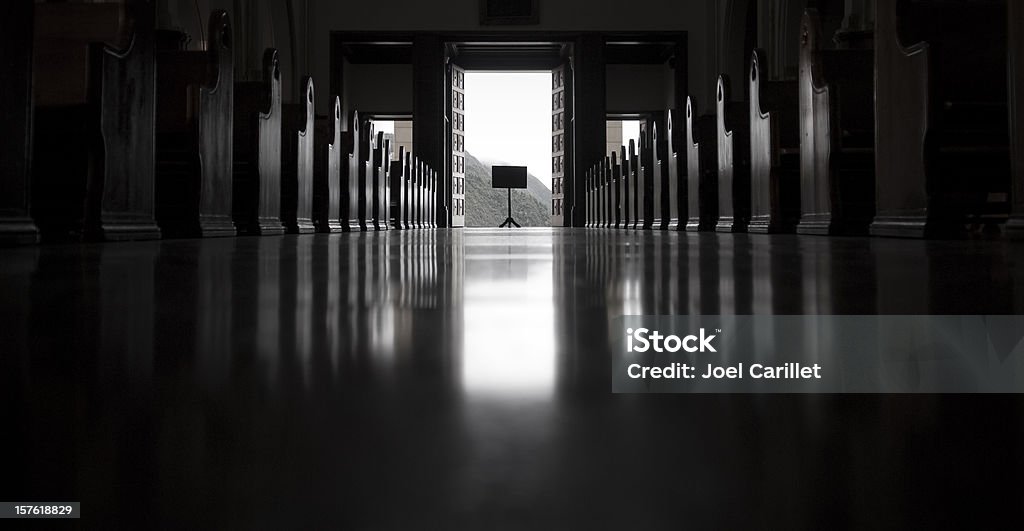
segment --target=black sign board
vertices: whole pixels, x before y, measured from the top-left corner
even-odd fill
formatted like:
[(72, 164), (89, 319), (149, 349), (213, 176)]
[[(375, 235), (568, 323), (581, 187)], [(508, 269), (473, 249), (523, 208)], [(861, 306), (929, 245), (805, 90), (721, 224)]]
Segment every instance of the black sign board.
[(527, 188), (527, 168), (524, 166), (492, 166), (492, 188), (518, 188), (523, 189)]

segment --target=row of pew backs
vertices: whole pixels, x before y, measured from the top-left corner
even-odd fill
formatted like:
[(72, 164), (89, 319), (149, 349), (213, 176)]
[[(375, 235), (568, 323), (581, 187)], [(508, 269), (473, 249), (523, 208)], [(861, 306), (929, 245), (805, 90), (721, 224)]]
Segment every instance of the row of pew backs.
[[(280, 60), (276, 49), (264, 52), (262, 80), (235, 82), (230, 19), (224, 10), (211, 13), (206, 51), (185, 50), (187, 35), (155, 28), (154, 2), (130, 0), (120, 3), (38, 3), (16, 0), (4, 23), (4, 62), (13, 66), (12, 82), (3, 93), (12, 143), (3, 153), (5, 203), (0, 206), (0, 242), (15, 243), (83, 238), (105, 240), (350, 231), (435, 226), (436, 172), (412, 157), (401, 168), (400, 194), (393, 194), (390, 142), (353, 112), (346, 122), (337, 96), (333, 100), (333, 117), (316, 118), (313, 79), (306, 78), (302, 103), (282, 105)], [(393, 221), (395, 208), (413, 212), (409, 225)], [(400, 200), (417, 201), (410, 209)]]
[[(807, 9), (802, 20), (798, 79), (767, 81), (762, 50), (752, 53), (749, 74), (749, 101), (734, 101), (728, 76), (719, 76), (714, 114), (698, 115), (693, 100), (687, 99), (684, 134), (678, 134), (676, 109), (665, 112), (667, 151), (654, 149), (655, 160), (641, 159), (640, 175), (652, 168), (642, 188), (652, 198), (647, 206), (635, 207), (635, 159), (616, 154), (592, 164), (587, 173), (587, 226), (705, 231), (932, 237), (964, 235), (972, 223), (990, 226), (1008, 218), (1010, 185), (1006, 79), (1006, 2), (994, 0), (983, 1), (977, 11), (966, 0), (937, 3), (902, 0), (880, 9), (875, 49), (822, 49), (821, 24), (816, 9)], [(656, 127), (643, 139), (658, 146)], [(902, 42), (920, 42), (905, 48)]]

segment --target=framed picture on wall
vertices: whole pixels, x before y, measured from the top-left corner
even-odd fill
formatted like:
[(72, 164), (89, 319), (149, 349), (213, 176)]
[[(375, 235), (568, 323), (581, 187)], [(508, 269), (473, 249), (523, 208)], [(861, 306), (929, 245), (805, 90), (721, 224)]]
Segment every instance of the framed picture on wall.
[(539, 0), (480, 0), (480, 24), (485, 25), (530, 25), (539, 23)]

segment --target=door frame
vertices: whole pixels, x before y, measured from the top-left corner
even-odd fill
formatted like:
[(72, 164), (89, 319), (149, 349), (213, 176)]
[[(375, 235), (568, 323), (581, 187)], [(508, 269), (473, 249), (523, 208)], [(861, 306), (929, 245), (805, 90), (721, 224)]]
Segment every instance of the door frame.
[[(446, 139), (435, 147), (438, 153), (430, 153), (428, 159), (437, 161), (437, 172), (444, 177), (444, 187), (438, 186), (438, 207), (448, 214), (441, 224), (450, 227), (451, 213), (452, 152), (451, 147), (450, 107), (451, 81), (448, 65), (450, 60), (468, 70), (536, 71), (553, 69), (567, 61), (571, 72), (568, 98), (576, 102), (577, 89), (573, 46), (583, 38), (600, 37), (606, 44), (635, 45), (640, 49), (651, 44), (671, 44), (675, 49), (672, 64), (675, 70), (673, 106), (682, 108), (688, 95), (687, 31), (637, 31), (627, 32), (605, 31), (464, 31), (446, 32), (424, 31), (361, 31), (330, 31), (330, 90), (332, 94), (341, 94), (344, 86), (344, 63), (345, 47), (349, 44), (403, 46), (413, 47), (415, 42), (424, 42), (441, 48), (429, 51), (430, 55), (439, 58), (438, 64), (430, 66), (438, 75), (425, 76), (431, 79), (443, 78), (441, 105), (423, 109), (426, 113), (440, 112), (441, 116), (426, 116), (426, 122), (440, 124), (437, 133)], [(557, 63), (549, 53), (532, 58), (526, 53), (514, 58), (489, 57), (474, 62), (460, 60), (457, 54), (449, 53), (456, 47), (467, 44), (516, 46), (559, 45), (573, 53), (560, 53)], [(588, 161), (575, 161), (580, 151), (575, 129), (576, 121), (574, 116), (565, 120), (574, 126), (566, 132), (565, 187), (573, 193), (565, 194), (563, 212), (573, 212), (577, 182), (583, 180), (575, 168), (586, 166)], [(578, 224), (582, 217), (574, 214), (567, 218), (566, 226)], [(415, 52), (410, 52), (409, 62), (416, 70)], [(416, 123), (418, 109), (414, 102), (413, 116)], [(394, 56), (405, 65), (400, 52)], [(413, 138), (415, 147), (422, 145)]]

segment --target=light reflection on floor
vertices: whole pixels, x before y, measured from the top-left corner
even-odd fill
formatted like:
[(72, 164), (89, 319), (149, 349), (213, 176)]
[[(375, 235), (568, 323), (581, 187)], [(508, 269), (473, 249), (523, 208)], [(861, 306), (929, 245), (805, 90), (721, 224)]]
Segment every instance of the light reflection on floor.
[[(551, 244), (548, 237), (546, 245), (533, 246), (526, 252), (511, 249), (498, 260), (476, 254), (467, 254), (465, 265), (467, 280), (464, 287), (462, 381), (464, 391), (470, 395), (498, 396), (509, 399), (546, 397), (553, 392), (555, 380), (554, 298)], [(509, 244), (514, 243), (515, 235), (509, 235)]]
[[(561, 229), (465, 230), (190, 240), (4, 249), (0, 254), (0, 384), (9, 459), (0, 475), (0, 500), (39, 499), (77, 500), (107, 528), (340, 528), (344, 529), (507, 528), (712, 528), (832, 529), (838, 520), (901, 527), (1002, 527), (1022, 521), (1024, 408), (1021, 396), (612, 395), (609, 378), (610, 321), (621, 314), (1024, 314), (1024, 247), (1019, 244)], [(982, 502), (965, 502), (981, 491)]]

